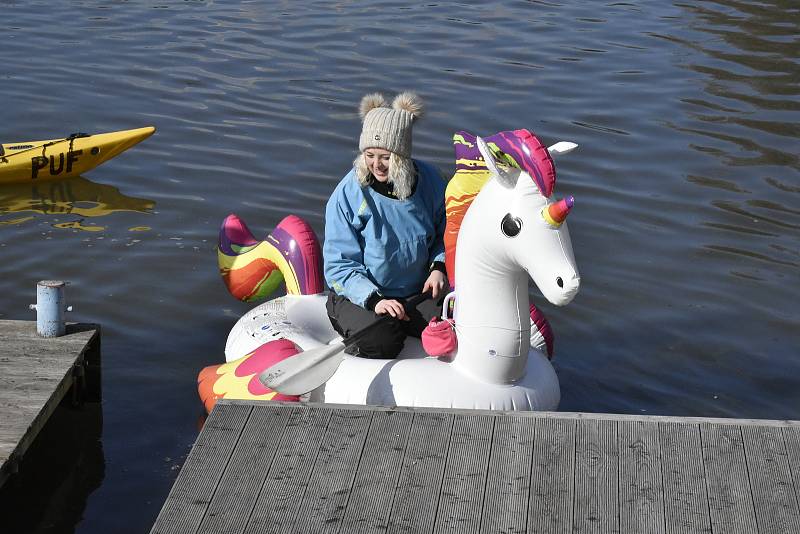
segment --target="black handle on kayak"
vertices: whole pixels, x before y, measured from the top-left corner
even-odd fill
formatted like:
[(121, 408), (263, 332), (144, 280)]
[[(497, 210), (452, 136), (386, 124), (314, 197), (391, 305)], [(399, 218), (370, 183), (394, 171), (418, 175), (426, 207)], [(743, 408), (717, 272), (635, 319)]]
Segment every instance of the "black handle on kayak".
[[(353, 333), (342, 341), (346, 348), (349, 348), (360, 340), (374, 328), (394, 318), (388, 314), (389, 313), (382, 315), (369, 324)], [(404, 301), (404, 309), (414, 308), (428, 297), (429, 293), (425, 292), (413, 296)]]

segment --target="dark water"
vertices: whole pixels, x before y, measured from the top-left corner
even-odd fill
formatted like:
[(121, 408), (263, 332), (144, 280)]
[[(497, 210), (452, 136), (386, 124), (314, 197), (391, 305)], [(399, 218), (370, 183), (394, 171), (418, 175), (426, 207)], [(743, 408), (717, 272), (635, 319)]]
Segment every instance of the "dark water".
[(637, 1), (605, 3), (507, 2), (457, 3), (355, 2), (104, 2), (0, 2), (0, 134), (5, 142), (58, 137), (75, 131), (98, 132), (154, 125), (159, 132), (139, 146), (77, 180), (0, 188), (0, 318), (28, 319), (38, 279), (68, 279), (72, 319), (103, 324), (104, 399), (100, 445), (84, 464), (97, 475), (92, 483), (64, 482), (59, 498), (33, 527), (40, 531), (147, 532), (197, 434), (200, 409), (194, 378), (201, 367), (222, 361), (225, 338), (234, 321), (250, 307), (229, 297), (217, 275), (215, 246), (218, 224), (227, 213), (238, 212), (258, 234), (265, 234), (288, 212), (305, 217), (321, 234), (326, 197), (353, 160), (359, 128), (356, 105), (364, 92), (415, 89), (427, 100), (429, 113), (415, 128), (415, 155), (453, 173), (451, 135), (461, 128), (485, 135), (512, 128), (534, 129), (547, 143), (572, 139), (582, 148), (559, 161), (558, 195), (574, 194), (577, 202), (569, 226), (584, 285), (571, 305), (557, 310), (537, 298), (554, 327), (563, 410), (576, 411), (800, 419), (800, 179), (800, 43), (800, 10), (794, 1), (671, 3)]

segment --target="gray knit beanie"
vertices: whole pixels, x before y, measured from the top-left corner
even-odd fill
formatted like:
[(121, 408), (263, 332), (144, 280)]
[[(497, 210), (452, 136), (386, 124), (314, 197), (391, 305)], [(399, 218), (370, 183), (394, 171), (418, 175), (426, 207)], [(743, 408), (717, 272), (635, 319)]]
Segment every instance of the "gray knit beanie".
[(394, 100), (391, 109), (381, 93), (368, 94), (362, 98), (359, 110), (363, 123), (359, 144), (359, 150), (363, 152), (366, 148), (382, 148), (407, 158), (411, 158), (412, 142), (412, 124), (414, 120), (420, 118), (423, 113), (423, 102), (415, 93), (405, 92), (398, 95)]

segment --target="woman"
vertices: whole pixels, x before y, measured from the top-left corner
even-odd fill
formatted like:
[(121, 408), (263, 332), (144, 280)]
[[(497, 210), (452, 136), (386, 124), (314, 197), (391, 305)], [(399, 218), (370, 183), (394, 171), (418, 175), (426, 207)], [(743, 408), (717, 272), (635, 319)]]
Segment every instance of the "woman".
[[(431, 317), (437, 315), (441, 301), (448, 286), (445, 272), (443, 235), (445, 224), (444, 192), (446, 184), (434, 166), (411, 158), (412, 123), (423, 114), (422, 101), (413, 92), (397, 95), (390, 108), (381, 94), (365, 95), (361, 102), (360, 113), (363, 123), (358, 153), (353, 168), (337, 185), (326, 206), (326, 224), (323, 250), (325, 279), (332, 290), (327, 303), (327, 310), (333, 327), (346, 338), (388, 314), (392, 319), (382, 321), (362, 336), (350, 352), (366, 358), (394, 358), (401, 351), (406, 335), (419, 336)], [(415, 307), (407, 306), (407, 298), (425, 292), (429, 297)]]

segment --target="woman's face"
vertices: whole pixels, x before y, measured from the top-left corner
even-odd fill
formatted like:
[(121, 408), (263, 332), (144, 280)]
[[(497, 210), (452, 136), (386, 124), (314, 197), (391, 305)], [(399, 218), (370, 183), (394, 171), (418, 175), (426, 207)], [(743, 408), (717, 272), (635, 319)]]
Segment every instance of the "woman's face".
[(379, 148), (367, 148), (364, 152), (365, 161), (368, 168), (379, 182), (385, 182), (388, 180), (389, 162), (391, 152), (385, 149)]

